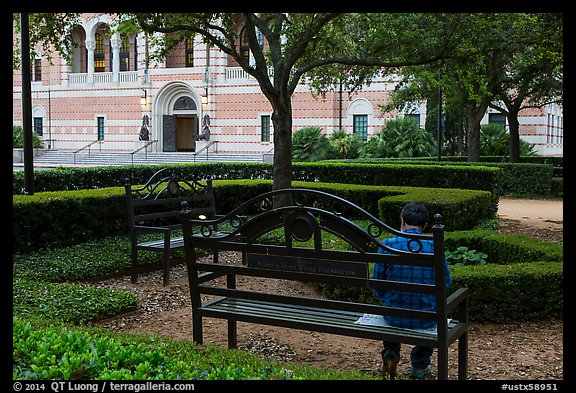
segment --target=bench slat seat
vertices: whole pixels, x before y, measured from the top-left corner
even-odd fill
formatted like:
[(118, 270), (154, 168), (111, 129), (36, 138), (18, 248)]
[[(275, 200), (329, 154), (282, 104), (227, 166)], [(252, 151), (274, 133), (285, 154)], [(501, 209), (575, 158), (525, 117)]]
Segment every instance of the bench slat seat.
[[(143, 250), (160, 251), (164, 250), (164, 240), (160, 239), (159, 240), (155, 240), (142, 242), (138, 244), (138, 249)], [(184, 241), (183, 237), (176, 237), (170, 239), (170, 244), (169, 246), (171, 250), (184, 249)]]
[[(437, 346), (437, 335), (432, 332), (428, 333), (389, 326), (377, 326), (354, 323), (364, 314), (356, 312), (341, 310), (329, 310), (322, 308), (298, 305), (280, 304), (273, 302), (225, 297), (221, 297), (206, 304), (199, 310), (203, 316), (292, 328), (344, 335), (354, 337), (384, 340), (390, 340), (397, 336), (401, 336), (404, 342), (421, 345)], [(449, 331), (458, 325), (458, 321), (452, 319), (448, 325)]]

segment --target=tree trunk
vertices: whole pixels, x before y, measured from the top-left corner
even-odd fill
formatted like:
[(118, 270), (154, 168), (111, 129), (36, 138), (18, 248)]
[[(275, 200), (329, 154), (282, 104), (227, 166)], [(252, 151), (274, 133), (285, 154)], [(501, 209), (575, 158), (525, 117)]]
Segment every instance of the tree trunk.
[(259, 69), (257, 67), (255, 76), (259, 83), (262, 91), (272, 107), (272, 113), (271, 117), (273, 128), (274, 153), (273, 158), (273, 190), (287, 188), (291, 188), (292, 176), (292, 118), (291, 95), (287, 86), (287, 81), (284, 77), (286, 71), (281, 67), (275, 65), (273, 84), (270, 82), (267, 68)]
[(471, 100), (467, 102), (466, 115), (467, 130), (468, 132), (467, 136), (468, 162), (480, 162), (480, 131), (481, 127), (480, 123), (488, 107), (490, 101), (489, 99), (485, 99), (479, 104)]
[(508, 122), (509, 120), (509, 134), (510, 132), (509, 140), (510, 158), (510, 162), (520, 162), (520, 145), (519, 130), (518, 111), (509, 111)]
[(276, 109), (272, 115), (272, 120), (274, 127), (274, 138), (273, 181), (273, 189), (291, 188), (292, 174), (292, 120), (289, 112)]
[(471, 115), (466, 119), (468, 132), (467, 137), (467, 162), (480, 162), (480, 121), (475, 118), (477, 117)]
[[(291, 99), (288, 93), (276, 95), (272, 101), (273, 111), (271, 118), (274, 128), (273, 184), (272, 190), (287, 188), (291, 188), (292, 184), (292, 120)], [(275, 201), (275, 205), (283, 205), (282, 201)]]

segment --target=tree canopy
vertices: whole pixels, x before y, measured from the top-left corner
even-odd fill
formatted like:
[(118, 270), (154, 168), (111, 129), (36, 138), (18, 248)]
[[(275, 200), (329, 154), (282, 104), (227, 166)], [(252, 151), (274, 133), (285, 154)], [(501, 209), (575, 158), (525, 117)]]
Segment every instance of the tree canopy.
[(530, 106), (539, 107), (551, 102), (562, 103), (562, 83), (563, 23), (561, 14), (541, 14), (509, 13), (481, 14), (452, 14), (453, 19), (461, 19), (454, 34), (458, 38), (459, 44), (456, 50), (469, 55), (447, 57), (433, 64), (413, 67), (403, 67), (402, 72), (404, 81), (385, 110), (402, 107), (408, 102), (435, 97), (440, 88), (448, 105), (463, 111), (469, 161), (478, 161), (480, 157), (480, 121), (490, 105), (508, 115), (511, 135), (510, 152), (512, 161), (517, 161), (519, 153), (518, 112)]

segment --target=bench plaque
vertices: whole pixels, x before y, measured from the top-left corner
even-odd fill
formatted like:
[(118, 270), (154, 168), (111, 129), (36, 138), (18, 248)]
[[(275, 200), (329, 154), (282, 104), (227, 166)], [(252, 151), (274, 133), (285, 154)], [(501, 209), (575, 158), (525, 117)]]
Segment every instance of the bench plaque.
[(257, 254), (247, 254), (247, 266), (252, 268), (276, 270), (292, 272), (316, 274), (324, 274), (334, 276), (364, 278), (368, 278), (368, 267), (366, 263), (346, 261), (337, 261), (298, 257)]

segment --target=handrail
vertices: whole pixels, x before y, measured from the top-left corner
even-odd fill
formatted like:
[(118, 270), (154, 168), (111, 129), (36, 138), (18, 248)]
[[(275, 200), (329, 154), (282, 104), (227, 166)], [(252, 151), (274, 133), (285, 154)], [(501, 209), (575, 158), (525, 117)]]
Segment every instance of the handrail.
[(193, 153), (194, 158), (194, 162), (196, 162), (196, 156), (203, 152), (204, 151), (206, 151), (206, 158), (208, 158), (208, 150), (212, 145), (216, 145), (215, 151), (217, 152), (217, 145), (218, 141), (214, 140), (216, 141), (212, 141), (206, 145), (201, 149)]
[(85, 149), (88, 148), (88, 157), (90, 157), (90, 147), (94, 144), (100, 142), (100, 150), (101, 152), (101, 147), (103, 140), (98, 139), (94, 141), (93, 141), (81, 148), (75, 151), (74, 151), (73, 155), (74, 159), (74, 164), (76, 164), (76, 154)]
[(145, 158), (147, 159), (147, 147), (153, 144), (158, 142), (157, 138), (156, 140), (149, 141), (142, 146), (135, 150), (131, 152), (130, 151), (131, 157), (131, 163), (133, 166), (133, 162), (134, 154), (138, 152), (143, 149), (146, 149), (145, 152)]
[(266, 158), (270, 155), (271, 155), (274, 150), (274, 145), (273, 147), (269, 149), (269, 150), (262, 154), (262, 161), (265, 162), (271, 162), (274, 161)]

